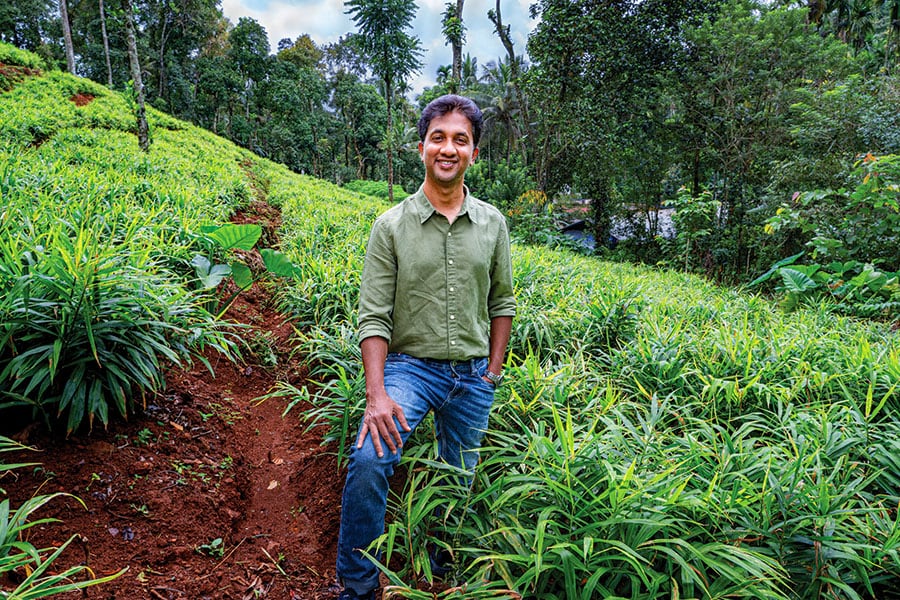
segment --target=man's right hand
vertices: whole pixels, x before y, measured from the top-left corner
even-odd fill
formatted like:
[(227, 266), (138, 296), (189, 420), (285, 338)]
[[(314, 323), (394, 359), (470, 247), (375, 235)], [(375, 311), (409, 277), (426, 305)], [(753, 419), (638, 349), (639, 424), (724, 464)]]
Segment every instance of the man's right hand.
[(405, 433), (411, 431), (402, 409), (384, 390), (367, 398), (366, 408), (360, 433), (356, 445), (357, 449), (362, 448), (366, 437), (370, 436), (378, 458), (384, 457), (383, 442), (393, 454), (402, 446), (402, 438), (397, 426), (397, 422)]

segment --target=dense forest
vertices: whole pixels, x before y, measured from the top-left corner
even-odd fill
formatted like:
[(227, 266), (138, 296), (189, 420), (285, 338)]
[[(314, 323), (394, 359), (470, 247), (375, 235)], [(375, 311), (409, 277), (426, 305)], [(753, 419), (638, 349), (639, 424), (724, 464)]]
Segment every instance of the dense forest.
[[(540, 0), (530, 8), (539, 25), (529, 34), (527, 48), (515, 47), (499, 3), (487, 14), (508, 54), (482, 65), (468, 53), (462, 0), (447, 4), (442, 23), (449, 63), (438, 71), (436, 85), (419, 93), (409, 88), (409, 77), (422, 68), (422, 43), (409, 32), (417, 5), (411, 0), (351, 0), (344, 7), (357, 27), (335, 43), (319, 46), (303, 31), (271, 48), (264, 27), (249, 17), (232, 24), (223, 16), (218, 0), (133, 0), (105, 5), (103, 0), (20, 0), (0, 6), (0, 39), (37, 53), (49, 64), (119, 89), (135, 89), (127, 49), (127, 17), (132, 14), (143, 90), (150, 105), (208, 129), (294, 170), (372, 193), (392, 196), (394, 183), (410, 192), (420, 180), (414, 125), (417, 110), (440, 92), (458, 92), (477, 99), (487, 116), (480, 160), (467, 179), (474, 192), (507, 211), (517, 241), (554, 245), (700, 272), (722, 281), (752, 283), (784, 291), (789, 302), (824, 297), (850, 313), (893, 317), (898, 313), (900, 140), (900, 0), (781, 1), (709, 0), (581, 2)], [(583, 217), (591, 243), (574, 242), (559, 229)]]

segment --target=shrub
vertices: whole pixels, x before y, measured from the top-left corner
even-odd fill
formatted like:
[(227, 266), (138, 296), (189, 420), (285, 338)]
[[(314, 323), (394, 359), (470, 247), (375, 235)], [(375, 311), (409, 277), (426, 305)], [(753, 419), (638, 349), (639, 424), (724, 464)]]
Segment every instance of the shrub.
[[(848, 189), (822, 190), (795, 193), (792, 203), (782, 205), (766, 224), (767, 233), (791, 231), (805, 239), (808, 250), (780, 261), (750, 285), (757, 285), (778, 276), (781, 285), (775, 287), (785, 293), (789, 307), (794, 307), (803, 298), (821, 298), (833, 303), (840, 310), (854, 314), (892, 318), (900, 317), (900, 255), (896, 252), (900, 244), (900, 155), (875, 156), (869, 153), (858, 161), (850, 175), (852, 184)], [(807, 264), (800, 263), (807, 251), (810, 257)]]

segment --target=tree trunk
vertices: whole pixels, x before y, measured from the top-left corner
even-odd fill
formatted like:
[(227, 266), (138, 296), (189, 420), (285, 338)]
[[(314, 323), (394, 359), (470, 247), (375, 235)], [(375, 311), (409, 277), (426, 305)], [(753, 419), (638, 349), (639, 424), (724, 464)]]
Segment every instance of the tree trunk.
[(111, 89), (113, 86), (113, 80), (108, 38), (104, 5), (104, 0), (99, 0), (99, 8), (101, 23), (101, 28), (105, 58), (107, 69), (108, 81), (108, 85)]
[(68, 14), (67, 0), (59, 0), (59, 7), (63, 32), (67, 69), (68, 72), (74, 74), (75, 70), (74, 50), (71, 29)]
[[(531, 122), (527, 103), (521, 90), (520, 81), (521, 74), (513, 43), (511, 39), (509, 26), (503, 24), (500, 6), (500, 0), (496, 0), (495, 9), (488, 12), (488, 17), (494, 25), (497, 34), (507, 52), (508, 60), (511, 71), (512, 81), (515, 97), (522, 115), (526, 139), (534, 139), (530, 134)], [(525, 145), (522, 144), (523, 161), (527, 164), (528, 160), (526, 153)]]
[(392, 92), (391, 90), (392, 82), (390, 77), (384, 79), (385, 87), (385, 95), (387, 102), (387, 125), (386, 129), (385, 146), (387, 162), (387, 173), (389, 200), (392, 204), (394, 200), (393, 189), (393, 164), (392, 147), (393, 143), (392, 120)]
[[(459, 83), (461, 82), (462, 50), (463, 38), (461, 34), (460, 36), (452, 41), (452, 78)], [(455, 16), (462, 24), (462, 15), (465, 0), (456, 0), (456, 9)]]
[[(163, 2), (160, 18), (162, 25), (160, 36), (158, 52), (158, 89), (157, 96), (164, 99), (169, 104), (165, 56), (167, 41), (169, 35), (168, 20), (169, 16), (168, 11), (168, 3)], [(168, 109), (171, 110), (171, 104)]]
[(149, 129), (147, 121), (141, 72), (136, 42), (134, 21), (131, 0), (121, 0), (123, 10), (125, 18), (126, 39), (131, 73), (137, 107), (137, 130), (139, 146), (142, 151), (148, 151), (150, 143), (149, 134)]

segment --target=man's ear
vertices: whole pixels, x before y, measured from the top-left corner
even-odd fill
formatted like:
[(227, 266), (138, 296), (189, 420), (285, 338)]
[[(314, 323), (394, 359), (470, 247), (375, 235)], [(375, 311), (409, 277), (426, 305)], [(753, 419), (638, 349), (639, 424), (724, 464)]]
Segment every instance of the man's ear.
[(420, 158), (423, 157), (423, 151), (424, 147), (423, 142), (420, 141), (418, 144), (418, 152), (420, 156)]
[(470, 164), (474, 164), (475, 160), (477, 157), (479, 153), (479, 148), (475, 147), (471, 157)]

